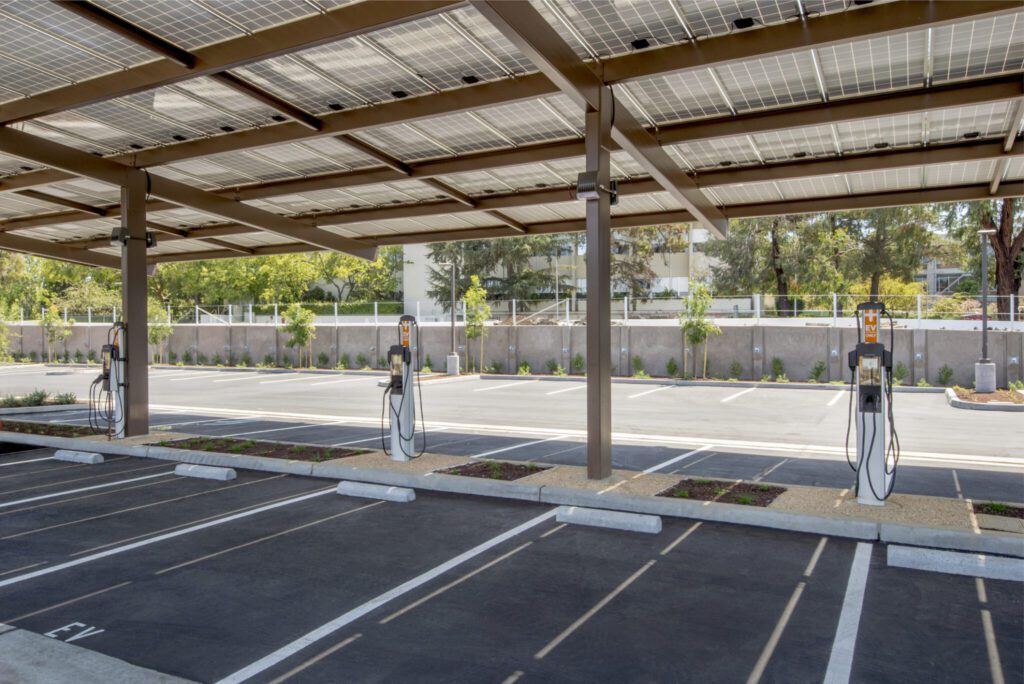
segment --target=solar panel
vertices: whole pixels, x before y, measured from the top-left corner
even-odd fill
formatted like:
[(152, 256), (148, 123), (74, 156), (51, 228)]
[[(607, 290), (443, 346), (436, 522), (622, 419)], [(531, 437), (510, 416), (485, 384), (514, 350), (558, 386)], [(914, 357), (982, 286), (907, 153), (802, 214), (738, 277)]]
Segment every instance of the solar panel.
[(766, 182), (739, 184), (720, 186), (714, 186), (713, 191), (728, 205), (746, 204), (777, 201), (781, 199), (779, 191), (773, 183)]
[(921, 182), (921, 171), (916, 168), (902, 168), (847, 174), (853, 192), (857, 194), (866, 193), (904, 190), (920, 188)]
[(729, 99), (738, 111), (762, 109), (804, 102), (818, 101), (820, 97), (814, 73), (813, 62), (809, 52), (805, 51), (722, 65), (715, 68), (726, 89)]
[(244, 31), (205, 9), (200, 5), (189, 0), (161, 0), (157, 2), (139, 2), (135, 0), (94, 0), (97, 4), (157, 36), (161, 37), (182, 48), (189, 50), (243, 35)]
[(953, 164), (931, 165), (924, 167), (925, 186), (931, 187), (972, 184), (988, 184), (994, 176), (997, 162), (993, 160), (981, 160), (969, 162)]
[(934, 31), (934, 81), (939, 82), (1024, 69), (1024, 12), (1012, 15), (981, 19), (965, 23), (936, 27)]
[(926, 31), (915, 31), (819, 48), (818, 53), (828, 93), (832, 97), (842, 97), (921, 85), (925, 79)]
[[(682, 120), (729, 114), (730, 108), (717, 89), (707, 70), (691, 70), (650, 77), (630, 82), (629, 89), (646, 113), (658, 124), (670, 123)], [(641, 114), (630, 100), (623, 98), (624, 104), (636, 115)]]

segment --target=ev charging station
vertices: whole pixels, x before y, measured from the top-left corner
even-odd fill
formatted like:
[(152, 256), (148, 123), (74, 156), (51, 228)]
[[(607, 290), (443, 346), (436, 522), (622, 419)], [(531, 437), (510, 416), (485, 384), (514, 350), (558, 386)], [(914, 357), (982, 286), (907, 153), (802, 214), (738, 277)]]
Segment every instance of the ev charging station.
[[(899, 455), (899, 441), (894, 425), (892, 405), (893, 391), (892, 371), (893, 365), (894, 324), (882, 302), (870, 301), (858, 305), (855, 315), (857, 321), (858, 339), (855, 349), (848, 354), (848, 364), (851, 371), (851, 408), (856, 394), (856, 462), (850, 461), (848, 447), (850, 424), (848, 415), (847, 438), (847, 460), (857, 476), (855, 488), (858, 504), (882, 506), (893, 490)], [(889, 317), (890, 329), (889, 350), (879, 340), (879, 320), (882, 315)]]
[(107, 435), (108, 439), (120, 439), (125, 437), (126, 415), (125, 391), (127, 386), (127, 358), (121, 349), (127, 347), (126, 342), (127, 331), (123, 323), (118, 322), (109, 330), (107, 342), (101, 349), (102, 365), (101, 372), (90, 385), (89, 424), (95, 431)]
[[(403, 315), (399, 322), (399, 331), (400, 343), (390, 347), (389, 352), (390, 379), (384, 394), (385, 401), (389, 406), (390, 440), (390, 451), (384, 441), (384, 426), (382, 421), (382, 447), (392, 460), (407, 461), (419, 456), (425, 448), (425, 432), (423, 440), (423, 448), (418, 455), (415, 449), (415, 393), (419, 390), (421, 422), (422, 429), (422, 395), (418, 371), (420, 365), (418, 361), (420, 342), (419, 328), (415, 316)], [(414, 369), (413, 356), (414, 349), (417, 353), (417, 362)], [(412, 335), (415, 331), (415, 344), (412, 344)]]

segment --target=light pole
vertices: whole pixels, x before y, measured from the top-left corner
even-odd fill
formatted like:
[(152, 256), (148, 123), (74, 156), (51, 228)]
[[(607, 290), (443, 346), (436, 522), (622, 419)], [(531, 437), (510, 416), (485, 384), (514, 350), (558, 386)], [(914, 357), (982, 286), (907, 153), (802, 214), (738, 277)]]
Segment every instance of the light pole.
[(454, 261), (451, 262), (442, 262), (437, 265), (450, 268), (451, 276), (451, 283), (450, 287), (451, 299), (450, 319), (451, 331), (451, 348), (446, 360), (447, 370), (447, 375), (459, 375), (459, 357), (457, 352), (456, 337), (456, 265)]
[(995, 364), (988, 359), (988, 310), (987, 312), (989, 287), (988, 278), (988, 236), (996, 233), (995, 229), (984, 229), (978, 231), (980, 240), (981, 256), (982, 321), (982, 351), (980, 360), (975, 364), (975, 391), (981, 393), (990, 393), (996, 390), (996, 377)]

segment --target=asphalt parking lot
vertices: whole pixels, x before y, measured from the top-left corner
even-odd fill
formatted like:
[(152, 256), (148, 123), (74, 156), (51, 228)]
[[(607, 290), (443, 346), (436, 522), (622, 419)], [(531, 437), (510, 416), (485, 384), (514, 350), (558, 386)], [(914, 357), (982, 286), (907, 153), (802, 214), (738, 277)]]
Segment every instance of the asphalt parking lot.
[(550, 506), (421, 492), (414, 503), (400, 504), (337, 496), (328, 480), (243, 472), (227, 483), (176, 477), (170, 464), (116, 457), (97, 467), (57, 462), (41, 449), (0, 454), (0, 621), (149, 668), (198, 681), (309, 682), (363, 681), (527, 682), (718, 681), (851, 681), (1024, 681), (1024, 587), (1018, 584), (886, 567), (883, 547), (824, 537), (668, 518), (657, 536), (558, 524)]
[[(614, 384), (614, 468), (842, 488), (851, 486), (854, 479), (843, 448), (848, 394), (842, 387), (818, 390)], [(380, 444), (381, 375), (288, 373), (259, 373), (255, 371), (156, 369), (151, 370), (152, 424), (156, 429), (179, 430), (197, 434), (374, 448)], [(428, 450), (439, 453), (569, 465), (585, 464), (584, 382), (464, 379), (423, 382)], [(949, 407), (941, 394), (898, 394), (896, 416), (903, 452), (894, 490), (901, 493), (1024, 502), (1024, 452), (1013, 436), (1024, 430), (1024, 416), (1011, 413), (968, 412)], [(13, 366), (0, 369), (0, 393), (29, 391), (37, 386), (84, 395), (95, 370)], [(20, 419), (87, 424), (86, 411), (75, 413), (24, 415)]]

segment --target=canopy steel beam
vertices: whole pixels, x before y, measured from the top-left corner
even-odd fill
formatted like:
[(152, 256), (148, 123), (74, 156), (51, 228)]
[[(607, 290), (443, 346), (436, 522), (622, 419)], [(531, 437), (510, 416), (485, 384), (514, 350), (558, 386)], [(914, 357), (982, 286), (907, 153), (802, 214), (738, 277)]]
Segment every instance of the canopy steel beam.
[[(867, 153), (839, 158), (812, 159), (768, 164), (763, 166), (719, 169), (701, 173), (693, 178), (700, 188), (724, 185), (786, 180), (929, 165), (1009, 158), (1024, 156), (1024, 142), (1017, 142), (1006, 155), (1001, 142), (984, 141), (942, 146)], [(492, 195), (476, 198), (454, 196), (455, 190), (450, 188), (445, 190), (456, 202), (430, 202), (318, 214), (316, 219), (320, 225), (341, 225), (357, 222), (464, 212), (476, 209), (491, 211), (550, 203), (569, 199), (564, 188), (555, 187), (547, 189), (523, 191), (507, 195)], [(63, 212), (0, 222), (0, 232), (96, 218), (87, 212)], [(241, 189), (229, 195), (241, 199), (263, 198), (317, 189), (316, 185), (309, 187), (302, 181), (275, 183)], [(620, 180), (619, 191), (621, 197), (657, 191), (661, 188), (650, 179)], [(221, 231), (208, 234), (221, 236), (252, 232), (250, 228), (234, 224), (194, 229), (190, 232)], [(148, 206), (150, 212), (166, 207), (166, 203), (151, 202)], [(119, 215), (119, 207), (108, 209), (107, 216)], [(101, 240), (77, 244), (103, 246)]]
[(220, 42), (194, 51), (195, 62), (190, 68), (170, 58), (144, 64), (12, 102), (0, 106), (0, 124), (32, 118), (174, 83), (190, 78), (216, 73), (285, 54), (341, 40), (433, 14), (458, 6), (462, 2), (449, 0), (377, 0), (355, 3), (273, 27), (245, 36)]
[(160, 55), (188, 70), (195, 68), (197, 60), (195, 56), (173, 44), (147, 31), (117, 15), (87, 0), (55, 0), (56, 4), (69, 11), (148, 50)]
[(125, 362), (124, 367), (123, 404), (120, 408), (123, 413), (125, 438), (149, 434), (149, 406), (148, 373), (149, 354), (148, 341), (147, 232), (145, 200), (149, 184), (148, 173), (136, 170), (125, 173), (121, 189), (121, 203), (124, 209), (121, 215), (122, 235), (126, 237), (121, 247), (121, 283), (122, 313), (125, 331), (121, 349)]
[[(1024, 98), (1017, 100), (1011, 107), (1008, 119), (1007, 132), (1003, 144), (1003, 151), (1009, 155), (1014, 146), (1024, 120)], [(996, 194), (1009, 165), (1009, 156), (1003, 156), (996, 165), (990, 184), (990, 194)]]
[(94, 217), (104, 217), (108, 215), (107, 209), (90, 205), (54, 195), (30, 189), (17, 191), (16, 194), (48, 203), (72, 209), (76, 212), (81, 213), (90, 214)]
[(576, 54), (571, 48), (530, 4), (503, 0), (470, 0), (470, 4), (526, 55), (561, 91), (583, 107), (599, 110), (602, 101), (610, 112), (612, 137), (625, 150), (667, 191), (694, 215), (701, 224), (721, 237), (726, 232), (726, 221), (722, 214), (660, 146), (657, 140), (639, 124), (626, 107), (617, 103), (611, 90)]
[[(373, 259), (375, 251), (341, 236), (223, 197), (209, 193), (163, 177), (140, 172), (147, 178), (148, 193), (178, 205), (185, 206), (262, 230), (305, 242), (324, 249), (343, 251), (365, 258)], [(124, 188), (127, 177), (137, 173), (135, 169), (7, 127), (0, 127), (0, 151), (60, 169), (70, 173)]]
[(0, 234), (0, 249), (35, 255), (88, 266), (116, 269), (120, 269), (120, 260), (116, 257), (58, 243), (35, 239), (12, 234)]
[(322, 120), (299, 107), (229, 72), (219, 72), (210, 75), (211, 79), (237, 92), (261, 103), (295, 120), (309, 129), (318, 132), (323, 128)]
[[(835, 124), (867, 118), (985, 104), (1024, 96), (1024, 86), (1018, 73), (964, 82), (857, 97), (825, 103), (813, 103), (664, 126), (658, 130), (658, 139), (664, 145), (708, 140), (736, 135), (752, 135), (830, 123)], [(558, 159), (583, 155), (583, 142), (574, 139), (405, 165), (392, 157), (377, 160), (386, 166), (398, 163), (402, 166), (345, 172), (306, 179), (312, 189), (320, 189), (432, 176)], [(316, 135), (298, 123), (287, 123), (115, 156), (109, 159), (134, 166), (147, 167), (195, 158), (202, 155), (246, 149), (270, 143), (261, 141), (265, 133), (287, 127), (298, 134), (296, 140)], [(0, 191), (38, 186), (73, 178), (58, 170), (49, 169), (28, 172), (0, 179)], [(393, 111), (392, 105), (404, 105), (412, 100), (439, 97), (444, 95), (402, 100), (374, 108), (328, 115), (323, 118), (325, 133), (351, 126), (361, 127), (360, 122), (369, 111)], [(532, 75), (510, 83), (509, 88), (522, 88)], [(466, 95), (482, 92), (475, 87), (454, 92)], [(339, 117), (358, 115), (344, 123)], [(383, 123), (394, 123), (403, 119), (400, 113), (396, 120)], [(372, 147), (374, 155), (385, 154)], [(328, 184), (335, 178), (339, 185)]]

